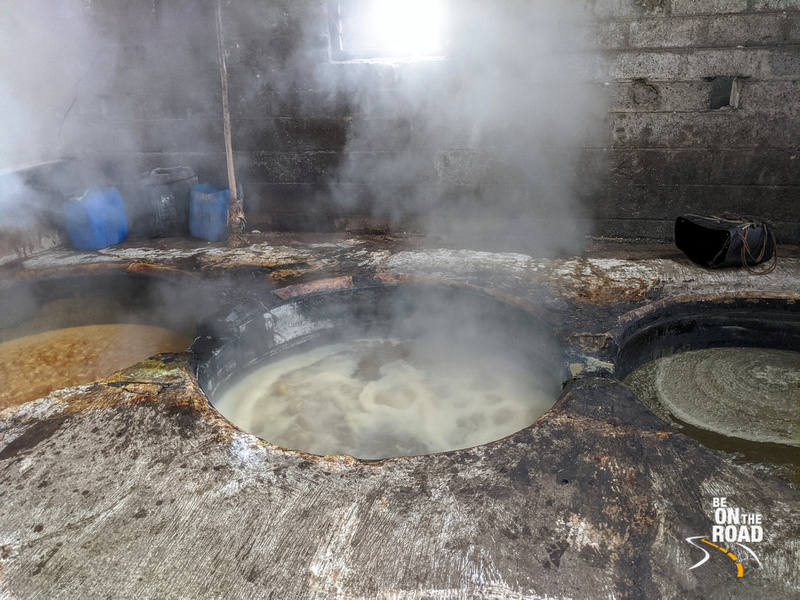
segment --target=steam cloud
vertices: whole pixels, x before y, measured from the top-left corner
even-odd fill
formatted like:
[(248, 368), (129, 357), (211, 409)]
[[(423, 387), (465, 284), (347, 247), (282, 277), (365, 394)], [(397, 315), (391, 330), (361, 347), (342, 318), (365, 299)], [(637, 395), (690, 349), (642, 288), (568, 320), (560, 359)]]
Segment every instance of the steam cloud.
[[(429, 233), (467, 236), (491, 243), (491, 237), (510, 235), (529, 239), (531, 249), (544, 252), (576, 249), (586, 232), (587, 217), (579, 199), (591, 192), (592, 174), (581, 150), (596, 144), (606, 107), (601, 86), (591, 81), (600, 54), (593, 51), (589, 19), (573, 3), (508, 0), (497, 2), (467, 0), (450, 3), (453, 18), (448, 60), (364, 66), (365, 78), (345, 79), (343, 85), (355, 90), (358, 118), (351, 129), (346, 155), (331, 188), (337, 200), (347, 208), (358, 198), (345, 183), (365, 182), (361, 192), (375, 203), (375, 213), (397, 223), (409, 216), (421, 217)], [(375, 89), (376, 72), (385, 85)]]
[(60, 194), (54, 190), (65, 184), (65, 193), (76, 191), (55, 164), (55, 160), (76, 155), (76, 132), (86, 129), (81, 116), (87, 112), (87, 99), (97, 99), (99, 91), (109, 84), (115, 54), (88, 18), (85, 3), (80, 0), (17, 0), (3, 3), (0, 13), (0, 127), (4, 135), (0, 150), (0, 253), (7, 256), (44, 248), (58, 242), (58, 237), (52, 227), (60, 223), (57, 202)]
[(97, 27), (89, 21), (83, 0), (18, 0), (4, 3), (0, 16), (0, 86), (0, 121), (4, 141), (0, 149), (0, 171), (34, 162), (48, 161), (69, 154), (71, 141), (63, 135), (68, 119), (74, 120), (85, 107), (78, 105), (79, 99), (92, 97), (109, 82), (115, 58), (113, 47), (104, 41)]
[[(590, 18), (572, 3), (543, 0), (451, 0), (447, 59), (329, 65), (323, 39), (329, 17), (321, 0), (250, 2), (223, 1), (223, 19), (233, 72), (234, 150), (269, 149), (270, 116), (247, 110), (269, 96), (283, 107), (294, 105), (296, 115), (333, 116), (325, 107), (352, 117), (342, 160), (326, 174), (327, 189), (319, 204), (335, 203), (341, 215), (370, 213), (401, 229), (410, 218), (432, 235), (454, 235), (489, 245), (507, 236), (528, 240), (531, 251), (574, 251), (582, 239), (590, 216), (581, 203), (592, 192), (584, 148), (595, 146), (606, 109), (601, 87), (592, 81), (599, 53), (593, 51)], [(144, 23), (125, 19), (129, 13), (141, 21), (143, 9), (122, 7), (106, 9), (87, 0), (26, 0), (7, 3), (0, 15), (0, 120), (5, 140), (0, 150), (0, 169), (76, 155), (93, 186), (136, 182), (145, 153), (159, 152), (166, 162), (194, 157), (203, 164), (190, 164), (203, 179), (224, 180), (217, 94), (212, 2), (153, 2)], [(185, 105), (173, 107), (168, 129), (149, 122), (134, 103), (169, 103), (178, 88)], [(127, 71), (117, 63), (141, 59), (148, 69)], [(103, 161), (131, 163), (115, 165), (106, 181), (98, 181), (105, 172)], [(16, 195), (0, 194), (0, 207), (18, 203)], [(329, 102), (310, 107), (327, 93)], [(254, 137), (249, 130), (256, 122), (261, 129)], [(152, 82), (156, 57), (160, 75)], [(127, 56), (140, 47), (145, 56)], [(343, 112), (340, 99), (349, 99)]]

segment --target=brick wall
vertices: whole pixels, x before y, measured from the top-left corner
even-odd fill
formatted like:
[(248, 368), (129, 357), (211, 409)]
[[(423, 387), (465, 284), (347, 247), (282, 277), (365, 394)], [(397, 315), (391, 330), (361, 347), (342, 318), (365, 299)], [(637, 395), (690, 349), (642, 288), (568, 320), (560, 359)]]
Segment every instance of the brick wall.
[[(800, 2), (796, 0), (586, 0), (602, 52), (577, 51), (585, 60), (575, 74), (564, 72), (555, 101), (570, 102), (569, 85), (580, 84), (574, 118), (595, 120), (589, 136), (570, 135), (563, 143), (531, 137), (531, 154), (544, 159), (548, 176), (536, 177), (534, 162), (518, 161), (526, 147), (503, 148), (503, 135), (513, 136), (517, 123), (498, 127), (479, 143), (455, 135), (458, 125), (448, 125), (438, 147), (420, 132), (452, 116), (444, 104), (456, 80), (452, 63), (434, 61), (415, 64), (333, 64), (329, 61), (326, 14), (321, 0), (229, 1), (223, 3), (237, 173), (245, 189), (246, 212), (251, 226), (329, 230), (374, 221), (405, 227), (408, 219), (438, 215), (444, 220), (461, 211), (483, 217), (478, 224), (519, 222), (518, 215), (534, 211), (542, 220), (578, 217), (580, 233), (629, 238), (670, 239), (675, 216), (685, 213), (743, 212), (776, 222), (781, 241), (800, 240)], [(225, 184), (225, 168), (213, 0), (162, 0), (140, 3), (93, 0), (88, 13), (118, 53), (111, 83), (98, 94), (82, 96), (64, 130), (73, 136), (75, 153), (88, 165), (87, 178), (105, 178), (133, 194), (141, 173), (157, 166), (189, 165), (206, 181)], [(521, 74), (519, 96), (526, 99), (543, 80), (538, 73), (530, 80)], [(409, 168), (386, 169), (395, 158)], [(436, 119), (421, 116), (422, 109), (435, 111)], [(489, 111), (481, 116), (496, 119), (503, 115)], [(461, 61), (462, 77), (470, 68)]]
[[(611, 57), (608, 75), (611, 83), (609, 161), (609, 181), (594, 208), (599, 234), (669, 238), (675, 216), (686, 212), (718, 214), (725, 211), (761, 216), (775, 222), (783, 240), (800, 241), (800, 5), (797, 0), (668, 0), (661, 2), (629, 2), (598, 0), (595, 6), (604, 45)], [(736, 91), (730, 105), (712, 109), (712, 93), (720, 87), (723, 97), (731, 77)]]

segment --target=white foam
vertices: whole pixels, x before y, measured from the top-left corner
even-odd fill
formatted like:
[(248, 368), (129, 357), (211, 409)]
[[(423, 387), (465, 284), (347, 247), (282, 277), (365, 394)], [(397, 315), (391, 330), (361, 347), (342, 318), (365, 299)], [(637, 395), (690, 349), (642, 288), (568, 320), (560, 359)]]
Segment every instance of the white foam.
[(691, 425), (727, 436), (758, 442), (768, 442), (796, 446), (800, 444), (800, 353), (792, 351), (735, 347), (731, 348), (711, 348), (665, 356), (639, 367), (626, 378), (625, 383), (646, 402), (659, 403), (680, 420)]
[(213, 403), (233, 423), (271, 443), (316, 454), (346, 454), (365, 459), (424, 454), (474, 446), (504, 437), (529, 425), (554, 404), (554, 392), (548, 389), (548, 377), (537, 376), (533, 366), (524, 364), (521, 357), (498, 356), (495, 350), (485, 353), (448, 348), (443, 346), (402, 343), (397, 340), (359, 340), (318, 348), (265, 365), (246, 375)]

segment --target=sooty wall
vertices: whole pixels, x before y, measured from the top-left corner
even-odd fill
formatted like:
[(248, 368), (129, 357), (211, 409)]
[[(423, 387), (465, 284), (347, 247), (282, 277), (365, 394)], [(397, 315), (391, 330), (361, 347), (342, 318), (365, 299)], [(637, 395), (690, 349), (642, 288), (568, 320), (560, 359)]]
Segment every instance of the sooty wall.
[(594, 213), (599, 220), (597, 230), (611, 235), (669, 237), (675, 216), (684, 212), (720, 214), (723, 210), (763, 216), (780, 224), (779, 231), (783, 240), (800, 240), (800, 212), (796, 209), (800, 190), (800, 45), (800, 3), (796, 0), (641, 0), (625, 2), (596, 2), (604, 43), (612, 58), (608, 75), (613, 90), (609, 110), (609, 147), (610, 178)]
[[(329, 19), (324, 0), (223, 0), (235, 160), (251, 227), (328, 230), (379, 224), (432, 229), (458, 215), (478, 215), (480, 225), (519, 223), (525, 213), (549, 225), (533, 232), (556, 239), (587, 234), (668, 240), (678, 214), (736, 212), (776, 221), (780, 242), (799, 239), (800, 215), (796, 205), (800, 189), (800, 3), (796, 0), (587, 0), (583, 3), (451, 1), (454, 18), (451, 60), (394, 64), (333, 62), (329, 50)], [(214, 0), (157, 0), (137, 2), (74, 0), (89, 20), (108, 63), (108, 77), (77, 85), (76, 99), (59, 126), (62, 152), (94, 166), (85, 177), (118, 185), (130, 194), (144, 171), (158, 166), (191, 165), (203, 181), (226, 182)], [(561, 30), (558, 5), (581, 4), (587, 11)], [(523, 218), (516, 231), (525, 237), (532, 225)], [(490, 4), (493, 12), (475, 17)]]

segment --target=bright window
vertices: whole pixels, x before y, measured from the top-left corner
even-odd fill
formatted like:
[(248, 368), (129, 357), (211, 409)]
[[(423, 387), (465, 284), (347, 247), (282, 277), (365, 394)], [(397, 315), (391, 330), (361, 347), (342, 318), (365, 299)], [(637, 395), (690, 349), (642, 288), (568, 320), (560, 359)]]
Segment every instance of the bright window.
[(334, 59), (397, 57), (434, 56), (443, 54), (446, 41), (447, 0), (330, 0), (329, 7), (331, 19), (331, 36)]

